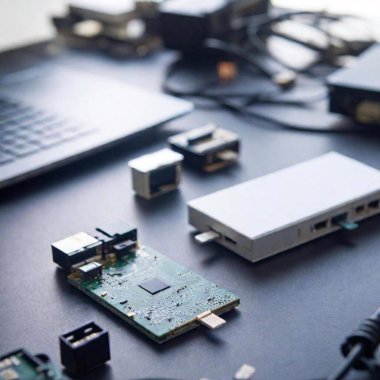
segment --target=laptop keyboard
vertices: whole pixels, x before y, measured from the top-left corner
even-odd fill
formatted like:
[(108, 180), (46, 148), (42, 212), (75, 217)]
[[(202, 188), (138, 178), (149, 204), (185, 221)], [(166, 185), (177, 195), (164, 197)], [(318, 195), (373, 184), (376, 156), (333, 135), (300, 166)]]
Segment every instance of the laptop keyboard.
[(49, 149), (68, 141), (82, 137), (94, 131), (95, 129), (85, 125), (76, 123), (39, 109), (5, 98), (0, 97), (0, 165), (7, 164), (20, 158), (34, 154), (46, 149)]

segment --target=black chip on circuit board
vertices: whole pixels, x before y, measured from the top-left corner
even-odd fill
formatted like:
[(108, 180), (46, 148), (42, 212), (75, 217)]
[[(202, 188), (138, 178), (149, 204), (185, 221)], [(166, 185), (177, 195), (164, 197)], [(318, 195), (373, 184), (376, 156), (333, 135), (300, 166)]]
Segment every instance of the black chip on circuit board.
[(154, 295), (170, 287), (170, 285), (169, 285), (157, 278), (153, 278), (153, 279), (148, 280), (138, 285), (140, 287), (148, 292), (153, 295)]

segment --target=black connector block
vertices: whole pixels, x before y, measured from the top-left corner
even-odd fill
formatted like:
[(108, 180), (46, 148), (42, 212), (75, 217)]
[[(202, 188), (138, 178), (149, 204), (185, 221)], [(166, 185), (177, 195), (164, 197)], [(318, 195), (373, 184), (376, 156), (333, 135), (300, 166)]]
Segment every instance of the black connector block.
[(207, 125), (170, 137), (168, 142), (172, 150), (182, 154), (184, 157), (184, 162), (208, 172), (218, 170), (236, 162), (240, 152), (240, 140), (239, 136), (229, 131), (219, 128), (212, 124)]
[(114, 221), (103, 225), (100, 227), (98, 227), (93, 231), (89, 233), (102, 243), (102, 255), (104, 256), (108, 254), (113, 251), (114, 245), (129, 240), (135, 242), (137, 241), (137, 229), (134, 227), (123, 221)]
[(67, 272), (71, 272), (73, 265), (74, 265), (87, 260), (99, 254), (102, 248), (102, 243), (92, 236), (86, 233), (82, 232), (56, 242), (51, 245), (52, 249), (53, 261), (63, 268)]
[(110, 243), (112, 242), (113, 245), (123, 241), (129, 240), (136, 241), (137, 239), (137, 229), (125, 222), (120, 220), (121, 221), (115, 221), (108, 223), (96, 228), (96, 232), (97, 231), (109, 238), (111, 238)]
[(113, 250), (116, 255), (119, 259), (127, 255), (136, 250), (137, 246), (137, 242), (136, 241), (128, 240), (114, 245)]
[(60, 346), (61, 362), (68, 372), (75, 376), (81, 375), (106, 362), (111, 359), (110, 355), (109, 334), (93, 322), (91, 322), (59, 337)]
[(94, 230), (88, 232), (88, 234), (92, 236), (101, 242), (101, 252), (103, 256), (111, 252), (114, 243), (114, 239), (94, 229)]

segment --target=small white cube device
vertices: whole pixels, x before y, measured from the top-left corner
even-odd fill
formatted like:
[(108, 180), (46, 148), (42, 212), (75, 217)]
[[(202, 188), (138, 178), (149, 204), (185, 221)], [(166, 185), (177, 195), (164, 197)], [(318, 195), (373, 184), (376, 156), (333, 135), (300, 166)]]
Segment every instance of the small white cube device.
[(357, 222), (380, 213), (380, 171), (345, 156), (333, 152), (279, 171), (188, 202), (189, 223), (200, 232), (195, 238), (200, 244), (215, 241), (252, 262), (256, 262), (291, 248), (305, 243), (343, 228), (354, 229)]
[(144, 155), (129, 162), (129, 166), (132, 170), (133, 188), (136, 194), (146, 199), (150, 199), (177, 189), (181, 179), (181, 164), (183, 159), (182, 155), (165, 148), (164, 149), (151, 154)]

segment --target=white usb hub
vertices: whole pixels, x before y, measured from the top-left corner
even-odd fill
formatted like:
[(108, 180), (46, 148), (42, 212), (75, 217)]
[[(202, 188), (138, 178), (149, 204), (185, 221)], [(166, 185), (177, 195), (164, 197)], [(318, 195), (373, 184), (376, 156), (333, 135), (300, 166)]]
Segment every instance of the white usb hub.
[(200, 243), (215, 241), (252, 262), (258, 261), (343, 228), (350, 229), (354, 228), (357, 222), (380, 213), (380, 171), (338, 153), (333, 152), (322, 156), (273, 173), (188, 202), (189, 223), (202, 233), (195, 238)]

